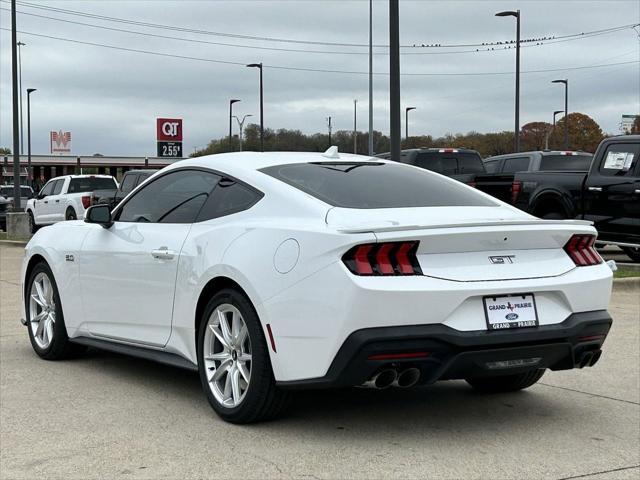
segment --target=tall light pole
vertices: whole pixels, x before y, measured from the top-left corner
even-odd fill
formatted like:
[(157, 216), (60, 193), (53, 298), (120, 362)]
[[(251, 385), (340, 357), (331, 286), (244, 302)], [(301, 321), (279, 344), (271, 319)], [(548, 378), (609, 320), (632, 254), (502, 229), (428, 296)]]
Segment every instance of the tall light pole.
[(20, 93), (19, 98), (20, 122), (20, 155), (24, 154), (24, 142), (23, 133), (24, 129), (23, 122), (23, 110), (22, 106), (23, 102), (22, 78), (21, 59), (21, 47), (27, 45), (19, 40), (17, 43), (18, 49), (18, 57), (19, 79), (19, 89)]
[(399, 35), (399, 0), (389, 0), (389, 27), (390, 49), (389, 53), (390, 61), (390, 151), (391, 155), (390, 159), (394, 161), (400, 161), (401, 153), (401, 117), (400, 94), (400, 58)]
[(260, 139), (261, 151), (264, 152), (264, 122), (263, 109), (264, 105), (263, 100), (263, 66), (262, 62), (258, 63), (254, 63), (246, 65), (247, 67), (252, 68), (259, 68), (260, 95)]
[(564, 112), (565, 110), (564, 119), (564, 149), (569, 151), (569, 146), (568, 123), (568, 79), (559, 79), (557, 80), (553, 80), (552, 83), (564, 84), (565, 88), (565, 107)]
[(353, 149), (353, 153), (356, 154), (357, 152), (357, 99), (354, 99), (354, 119), (353, 140), (353, 145), (354, 145)]
[(27, 141), (28, 169), (28, 177), (29, 185), (33, 187), (33, 178), (31, 162), (31, 134), (30, 111), (30, 94), (37, 90), (34, 88), (28, 88), (27, 91)]
[(555, 129), (556, 123), (556, 117), (558, 114), (563, 112), (563, 110), (557, 110), (553, 112), (553, 120), (552, 127), (547, 133), (545, 139), (545, 150), (549, 150), (549, 138), (552, 133)]
[(13, 128), (13, 170), (14, 192), (13, 200), (15, 213), (20, 211), (20, 199), (21, 195), (20, 182), (20, 165), (19, 142), (18, 98), (18, 75), (17, 54), (16, 9), (16, 0), (11, 0), (11, 17), (12, 29), (11, 33), (12, 39), (11, 43), (12, 53), (12, 112), (13, 116), (12, 120)]
[(250, 114), (245, 114), (241, 120), (236, 116), (234, 115), (239, 127), (239, 151), (242, 151), (243, 133), (243, 128), (246, 118), (253, 116)]
[(409, 136), (408, 121), (408, 117), (409, 111), (414, 110), (418, 107), (406, 107), (405, 112), (405, 139), (408, 140)]
[(232, 151), (233, 150), (232, 145), (232, 130), (233, 104), (242, 101), (238, 99), (230, 99), (229, 104), (229, 135), (228, 133), (229, 147)]
[(332, 145), (331, 141), (332, 129), (332, 117), (330, 116), (327, 117), (328, 135), (328, 139), (329, 147), (333, 146)]
[(514, 11), (504, 11), (496, 13), (495, 16), (501, 17), (512, 16), (516, 18), (516, 73), (515, 96), (515, 128), (514, 135), (515, 139), (514, 143), (514, 147), (516, 154), (520, 149), (520, 130), (519, 121), (520, 87), (520, 21), (521, 19), (520, 10)]
[(369, 0), (369, 93), (369, 106), (368, 145), (368, 155), (372, 157), (374, 153), (373, 146), (373, 62), (372, 17), (373, 10), (372, 8), (373, 0)]

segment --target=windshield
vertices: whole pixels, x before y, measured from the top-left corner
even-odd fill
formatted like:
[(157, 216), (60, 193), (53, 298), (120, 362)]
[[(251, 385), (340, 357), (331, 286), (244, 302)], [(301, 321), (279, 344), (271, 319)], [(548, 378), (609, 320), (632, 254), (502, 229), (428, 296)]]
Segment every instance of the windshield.
[(586, 154), (581, 154), (577, 155), (543, 155), (540, 166), (540, 170), (547, 171), (589, 171), (593, 156)]
[(390, 163), (373, 163), (321, 162), (281, 165), (264, 168), (262, 172), (299, 189), (333, 206), (364, 209), (443, 206), (496, 206), (497, 204), (463, 184), (453, 183), (425, 171), (400, 164)]

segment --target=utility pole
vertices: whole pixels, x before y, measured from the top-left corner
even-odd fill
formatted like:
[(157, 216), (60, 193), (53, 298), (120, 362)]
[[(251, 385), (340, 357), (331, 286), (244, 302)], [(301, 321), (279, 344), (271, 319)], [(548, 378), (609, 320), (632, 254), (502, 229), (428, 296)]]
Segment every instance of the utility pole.
[(372, 8), (373, 0), (369, 0), (369, 93), (369, 111), (368, 150), (368, 155), (372, 157), (374, 153), (373, 144), (373, 54), (372, 23)]
[(230, 99), (229, 104), (229, 131), (228, 135), (229, 147), (230, 151), (233, 151), (232, 140), (232, 128), (233, 108), (233, 104), (242, 101), (238, 99)]
[(260, 135), (261, 151), (264, 152), (264, 116), (263, 85), (263, 66), (262, 62), (245, 65), (250, 68), (259, 68), (259, 86), (260, 108)]
[(389, 54), (390, 60), (390, 128), (391, 160), (400, 161), (401, 153), (401, 118), (400, 95), (400, 59), (399, 36), (399, 0), (389, 0), (389, 26), (390, 48)]
[(553, 83), (564, 84), (565, 88), (565, 94), (564, 127), (564, 149), (569, 151), (569, 146), (568, 123), (568, 79), (562, 79), (560, 80), (555, 80), (551, 82)]
[(331, 116), (329, 116), (328, 118), (327, 116), (328, 126), (328, 139), (329, 147), (333, 146), (332, 145), (331, 137), (332, 129)]
[(12, 39), (11, 44), (12, 52), (12, 98), (13, 130), (13, 170), (14, 192), (13, 200), (15, 213), (20, 211), (20, 199), (21, 195), (20, 182), (20, 159), (18, 105), (18, 79), (17, 50), (16, 5), (16, 0), (12, 0), (11, 5)]
[(354, 120), (353, 141), (353, 146), (354, 144), (353, 153), (356, 154), (357, 152), (357, 99), (354, 99)]
[(31, 131), (30, 110), (30, 94), (37, 90), (34, 88), (28, 88), (27, 91), (27, 141), (28, 175), (28, 182), (29, 186), (33, 187), (33, 175), (31, 161)]
[(408, 115), (411, 110), (415, 110), (417, 108), (415, 107), (406, 107), (405, 112), (405, 140), (409, 140), (409, 129), (408, 127), (409, 123), (409, 119)]
[(18, 57), (19, 79), (19, 92), (20, 90), (19, 99), (20, 121), (20, 155), (24, 154), (24, 125), (23, 106), (22, 108), (23, 102), (22, 77), (21, 60), (21, 47), (27, 45), (19, 40), (17, 43), (18, 49)]
[(502, 17), (512, 16), (516, 18), (516, 72), (515, 95), (515, 118), (514, 141), (514, 149), (517, 154), (520, 149), (520, 130), (519, 121), (520, 99), (520, 25), (521, 17), (520, 10), (515, 11), (503, 11), (495, 14), (495, 16)]

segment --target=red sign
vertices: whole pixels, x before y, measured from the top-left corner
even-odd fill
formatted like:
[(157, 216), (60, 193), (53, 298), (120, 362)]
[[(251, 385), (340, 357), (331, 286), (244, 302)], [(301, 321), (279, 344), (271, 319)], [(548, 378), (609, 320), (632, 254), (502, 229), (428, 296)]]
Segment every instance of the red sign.
[(182, 119), (157, 118), (156, 123), (157, 137), (157, 141), (163, 141), (182, 142)]

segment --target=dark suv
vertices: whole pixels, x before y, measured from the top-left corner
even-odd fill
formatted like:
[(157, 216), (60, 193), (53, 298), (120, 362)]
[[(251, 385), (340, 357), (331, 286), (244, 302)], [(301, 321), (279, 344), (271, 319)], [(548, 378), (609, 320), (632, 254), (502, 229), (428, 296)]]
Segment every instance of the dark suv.
[[(463, 148), (421, 148), (419, 149), (408, 149), (401, 152), (400, 162), (426, 169), (452, 178), (475, 187), (475, 176), (486, 173), (481, 156), (477, 151)], [(390, 159), (390, 153), (375, 155), (379, 158)]]

